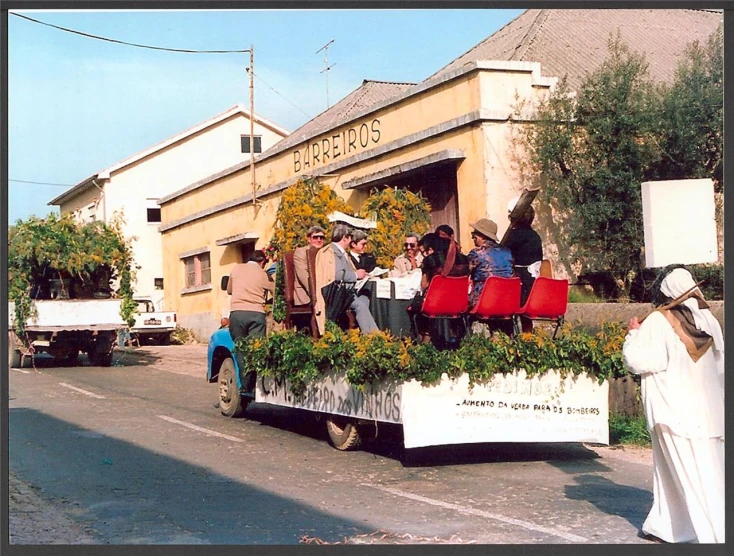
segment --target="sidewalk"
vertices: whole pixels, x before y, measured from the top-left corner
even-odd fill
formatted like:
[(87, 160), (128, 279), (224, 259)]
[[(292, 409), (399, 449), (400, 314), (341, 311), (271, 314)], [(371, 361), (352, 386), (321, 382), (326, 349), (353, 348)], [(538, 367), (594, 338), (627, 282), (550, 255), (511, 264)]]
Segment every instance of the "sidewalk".
[(10, 471), (9, 476), (9, 544), (96, 544), (90, 533), (82, 524), (75, 521), (61, 506), (51, 505), (40, 497), (31, 486), (23, 482)]

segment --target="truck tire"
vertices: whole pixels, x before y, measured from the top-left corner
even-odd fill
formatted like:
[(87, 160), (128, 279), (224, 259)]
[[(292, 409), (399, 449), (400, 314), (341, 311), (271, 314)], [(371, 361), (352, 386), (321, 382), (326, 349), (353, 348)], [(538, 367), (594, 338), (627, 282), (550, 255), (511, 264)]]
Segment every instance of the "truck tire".
[(9, 344), (9, 368), (22, 368), (23, 357), (20, 350), (16, 348), (11, 344)]
[(356, 423), (348, 418), (342, 416), (330, 415), (326, 420), (326, 425), (329, 439), (333, 447), (341, 451), (349, 451), (358, 449), (362, 445), (362, 440)]
[(236, 373), (233, 359), (229, 357), (223, 360), (219, 370), (218, 382), (219, 388), (218, 392), (219, 400), (219, 407), (222, 415), (232, 418), (239, 417), (243, 415), (249, 400), (243, 400), (236, 378)]
[(77, 366), (78, 362), (79, 350), (73, 350), (66, 355), (62, 359), (63, 365), (67, 367), (73, 367)]
[(94, 351), (89, 354), (90, 363), (94, 366), (103, 367), (110, 367), (112, 362), (113, 353), (111, 350), (108, 352), (98, 352)]

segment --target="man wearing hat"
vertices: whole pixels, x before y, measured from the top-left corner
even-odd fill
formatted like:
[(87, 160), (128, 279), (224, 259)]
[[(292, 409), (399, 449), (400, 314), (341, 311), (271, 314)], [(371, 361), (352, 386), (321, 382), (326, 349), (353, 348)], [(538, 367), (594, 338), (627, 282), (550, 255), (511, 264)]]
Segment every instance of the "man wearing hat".
[(295, 249), (293, 256), (294, 269), (296, 277), (294, 284), (294, 304), (299, 305), (303, 305), (310, 302), (308, 259), (311, 259), (312, 268), (315, 260), (316, 252), (324, 246), (325, 236), (325, 230), (317, 224), (309, 228), (307, 232), (307, 245)]
[(470, 308), (474, 307), (478, 301), (484, 287), (486, 279), (491, 276), (506, 277), (513, 277), (513, 260), (511, 251), (507, 248), (500, 245), (497, 235), (498, 226), (493, 220), (482, 218), (474, 223), (469, 223), (472, 230), (471, 236), (475, 246), (468, 254), (471, 283), (471, 290), (469, 294), (469, 302)]

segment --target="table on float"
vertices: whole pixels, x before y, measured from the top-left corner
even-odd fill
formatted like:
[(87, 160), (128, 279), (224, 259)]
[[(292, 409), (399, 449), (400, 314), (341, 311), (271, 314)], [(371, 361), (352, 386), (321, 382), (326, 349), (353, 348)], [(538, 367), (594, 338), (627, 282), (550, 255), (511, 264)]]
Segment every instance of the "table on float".
[(407, 309), (413, 298), (416, 289), (412, 287), (416, 282), (416, 278), (401, 278), (383, 279), (373, 278), (367, 281), (361, 291), (361, 295), (368, 295), (370, 299), (370, 310), (378, 327), (382, 330), (391, 332), (396, 338), (411, 336), (411, 320)]

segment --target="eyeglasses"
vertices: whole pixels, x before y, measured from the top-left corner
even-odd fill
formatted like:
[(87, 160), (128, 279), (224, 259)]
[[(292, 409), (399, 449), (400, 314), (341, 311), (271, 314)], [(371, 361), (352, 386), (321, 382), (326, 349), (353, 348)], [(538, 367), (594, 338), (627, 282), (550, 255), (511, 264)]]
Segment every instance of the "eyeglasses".
[(312, 235), (311, 238), (315, 240), (324, 240), (325, 238), (325, 236), (323, 235)]
[(413, 248), (417, 246), (417, 243), (413, 243), (408, 242), (404, 243), (404, 247), (413, 247)]

